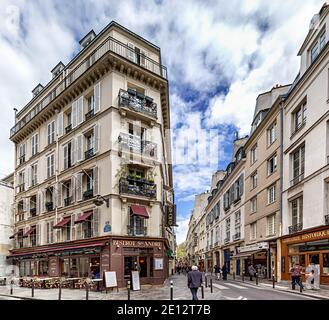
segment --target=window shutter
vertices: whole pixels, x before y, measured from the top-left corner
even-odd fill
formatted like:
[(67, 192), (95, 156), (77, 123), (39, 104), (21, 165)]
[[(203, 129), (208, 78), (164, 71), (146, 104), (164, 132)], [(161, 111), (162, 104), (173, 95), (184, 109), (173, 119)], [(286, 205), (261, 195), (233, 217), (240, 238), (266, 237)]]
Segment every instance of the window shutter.
[(25, 170), (24, 175), (24, 184), (25, 184), (24, 188), (26, 191), (29, 187), (29, 168), (28, 166)]
[(99, 169), (98, 167), (94, 167), (93, 170), (93, 193), (94, 195), (98, 195), (99, 193)]
[(25, 200), (26, 206), (26, 210), (27, 216), (26, 214), (27, 218), (30, 218), (30, 198), (25, 198), (24, 200)]
[(64, 170), (68, 168), (68, 146), (67, 144), (63, 146), (64, 160), (64, 167), (63, 165)]
[(77, 125), (77, 101), (75, 100), (72, 104), (72, 128), (75, 128)]
[[(77, 223), (79, 224), (75, 224), (76, 240), (81, 239), (82, 233), (82, 223)], [(81, 215), (81, 213), (77, 214), (75, 214), (76, 219), (78, 219)]]
[(83, 121), (83, 96), (81, 96), (77, 101), (77, 125), (80, 125)]
[(82, 178), (83, 174), (82, 173), (78, 173), (76, 177), (77, 178), (76, 185), (76, 201), (81, 201), (82, 199)]
[(243, 195), (244, 189), (244, 185), (243, 181), (244, 179), (244, 175), (241, 175), (239, 179), (239, 196), (241, 197)]
[(76, 238), (76, 225), (74, 223), (76, 214), (72, 214), (71, 217), (71, 240), (75, 240)]
[(23, 211), (26, 212), (27, 210), (26, 202), (26, 198), (24, 198), (23, 200), (22, 198), (23, 204)]
[(36, 243), (37, 245), (41, 245), (41, 226), (42, 225), (38, 224), (36, 226)]
[(45, 190), (42, 190), (40, 194), (40, 213), (44, 213), (46, 210), (45, 203), (46, 199)]
[(74, 137), (71, 141), (71, 164), (74, 165), (75, 161), (75, 141)]
[(76, 145), (77, 153), (76, 152), (77, 156), (76, 162), (77, 161), (82, 161), (83, 159), (83, 135), (78, 135), (77, 138), (77, 147)]
[(70, 191), (72, 199), (72, 203), (76, 202), (75, 201), (75, 190), (76, 180), (75, 176), (72, 176), (71, 179), (71, 189)]
[(147, 68), (147, 61), (146, 56), (147, 58), (147, 53), (143, 50), (141, 50), (140, 61), (140, 65), (146, 68)]
[(43, 236), (42, 243), (49, 244), (50, 242), (50, 224), (51, 223), (47, 222), (44, 224), (43, 231)]
[(94, 128), (94, 151), (95, 153), (99, 152), (100, 142), (100, 128), (99, 124), (96, 124)]
[(41, 214), (41, 191), (38, 191), (37, 196), (36, 212), (37, 215)]
[(62, 184), (63, 183), (59, 182), (57, 184), (57, 207), (62, 207)]
[(99, 234), (99, 210), (98, 208), (94, 208), (93, 211), (92, 227), (93, 233), (93, 237), (97, 237)]
[(57, 131), (58, 137), (59, 137), (63, 136), (64, 126), (64, 114), (65, 113), (61, 112), (58, 114), (57, 121)]
[(96, 113), (100, 111), (100, 103), (101, 93), (101, 89), (100, 82), (98, 83), (94, 86), (94, 113)]
[(131, 61), (136, 62), (135, 59), (136, 61), (135, 57), (136, 57), (135, 53), (134, 49), (135, 51), (135, 47), (134, 44), (133, 44), (129, 42), (127, 44), (128, 48), (127, 51), (127, 55), (126, 55), (128, 59), (133, 60)]

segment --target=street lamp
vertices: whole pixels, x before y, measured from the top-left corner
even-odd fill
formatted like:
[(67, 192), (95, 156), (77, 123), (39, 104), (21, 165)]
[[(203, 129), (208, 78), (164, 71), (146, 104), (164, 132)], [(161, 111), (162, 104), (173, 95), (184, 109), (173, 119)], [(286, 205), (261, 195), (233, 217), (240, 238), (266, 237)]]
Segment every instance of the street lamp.
[(97, 194), (96, 199), (93, 200), (93, 202), (96, 206), (100, 206), (103, 205), (104, 201), (105, 201), (108, 208), (109, 208), (109, 199), (105, 199), (103, 196), (99, 195), (98, 196)]

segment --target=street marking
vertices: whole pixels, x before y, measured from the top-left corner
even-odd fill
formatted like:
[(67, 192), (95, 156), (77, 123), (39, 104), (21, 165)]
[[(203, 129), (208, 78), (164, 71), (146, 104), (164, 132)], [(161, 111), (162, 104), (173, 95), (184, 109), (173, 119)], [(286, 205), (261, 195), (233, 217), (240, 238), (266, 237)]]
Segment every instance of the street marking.
[(234, 284), (230, 283), (226, 283), (227, 285), (240, 289), (248, 289), (245, 287)]
[[(284, 289), (288, 289), (288, 288), (283, 286), (275, 285), (275, 288)], [(264, 283), (260, 285), (263, 285), (261, 286), (273, 287), (273, 285), (271, 284), (266, 284)]]
[(221, 290), (225, 289), (229, 289), (230, 288), (217, 284), (213, 284), (213, 286)]

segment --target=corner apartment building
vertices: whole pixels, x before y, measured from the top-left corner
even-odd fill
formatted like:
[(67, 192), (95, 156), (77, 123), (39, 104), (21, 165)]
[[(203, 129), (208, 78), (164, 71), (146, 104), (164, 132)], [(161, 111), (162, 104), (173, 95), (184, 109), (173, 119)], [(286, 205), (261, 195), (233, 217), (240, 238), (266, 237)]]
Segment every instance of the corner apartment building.
[(329, 5), (325, 4), (317, 14), (312, 18), (309, 31), (298, 53), (300, 60), (300, 71), (285, 99), (284, 108), (283, 170), (282, 204), (283, 208), (282, 233), (280, 265), (282, 279), (286, 280), (290, 279), (289, 270), (294, 263), (299, 262), (304, 269), (312, 262), (318, 265), (321, 276), (320, 283), (329, 283), (329, 163), (329, 113), (328, 109), (329, 97), (329, 47), (328, 43), (329, 27)]
[(199, 266), (199, 270), (204, 270), (204, 258), (205, 240), (205, 236), (204, 232), (205, 226), (204, 220), (205, 212), (204, 210), (207, 204), (207, 200), (209, 195), (208, 191), (195, 196), (195, 200), (194, 207), (191, 214), (188, 227), (188, 231), (185, 243), (186, 252), (189, 263), (195, 265)]
[(245, 145), (246, 158), (245, 169), (245, 246), (238, 249), (238, 256), (243, 260), (244, 272), (248, 275), (248, 265), (251, 263), (259, 268), (259, 276), (271, 278), (274, 271), (276, 277), (277, 245), (277, 240), (280, 236), (281, 206), (281, 189), (280, 184), (281, 162), (281, 124), (282, 120), (281, 103), (281, 96), (285, 94), (289, 90), (290, 86), (275, 86), (271, 91), (260, 94), (257, 99), (254, 114), (250, 136)]
[(222, 266), (224, 263), (229, 273), (235, 273), (239, 275), (241, 268), (240, 259), (233, 258), (237, 253), (237, 249), (243, 244), (244, 238), (244, 210), (245, 194), (244, 190), (245, 176), (245, 161), (246, 157), (244, 147), (248, 137), (240, 139), (237, 137), (233, 144), (232, 160), (228, 165), (225, 171), (218, 171), (213, 178), (213, 183), (215, 178), (216, 184), (212, 186), (211, 194), (208, 199), (208, 204), (206, 208), (206, 232), (207, 236), (206, 259), (206, 270), (213, 273), (213, 266), (216, 264)]
[(175, 216), (170, 143), (170, 120), (167, 73), (161, 62), (160, 48), (115, 22), (111, 23), (97, 35), (92, 29), (80, 42), (81, 50), (66, 66), (60, 61), (52, 71), (52, 79), (44, 88), (40, 83), (33, 91), (33, 98), (16, 116), (15, 126), (11, 129), (10, 138), (15, 144), (15, 230), (14, 234), (15, 246), (8, 258), (19, 267), (21, 276), (58, 276), (83, 277), (109, 270), (116, 271), (119, 288), (125, 286), (132, 270), (140, 270), (141, 284), (162, 284), (172, 268)]
[(0, 181), (0, 277), (4, 277), (8, 276), (11, 272), (11, 270), (7, 270), (8, 265), (7, 264), (6, 258), (9, 252), (12, 247), (12, 241), (10, 237), (12, 233), (14, 225), (13, 220), (13, 211), (14, 189), (14, 176), (15, 175), (11, 174)]

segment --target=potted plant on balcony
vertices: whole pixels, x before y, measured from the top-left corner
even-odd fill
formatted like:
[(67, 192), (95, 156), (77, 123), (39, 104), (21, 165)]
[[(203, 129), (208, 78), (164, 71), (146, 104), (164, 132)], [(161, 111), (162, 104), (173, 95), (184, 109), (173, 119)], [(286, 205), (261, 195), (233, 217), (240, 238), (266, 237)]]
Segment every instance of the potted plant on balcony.
[(128, 178), (131, 179), (135, 180), (136, 178), (136, 174), (137, 173), (133, 172), (128, 174)]
[(137, 180), (141, 180), (142, 178), (141, 173), (136, 173), (135, 176), (136, 181)]

